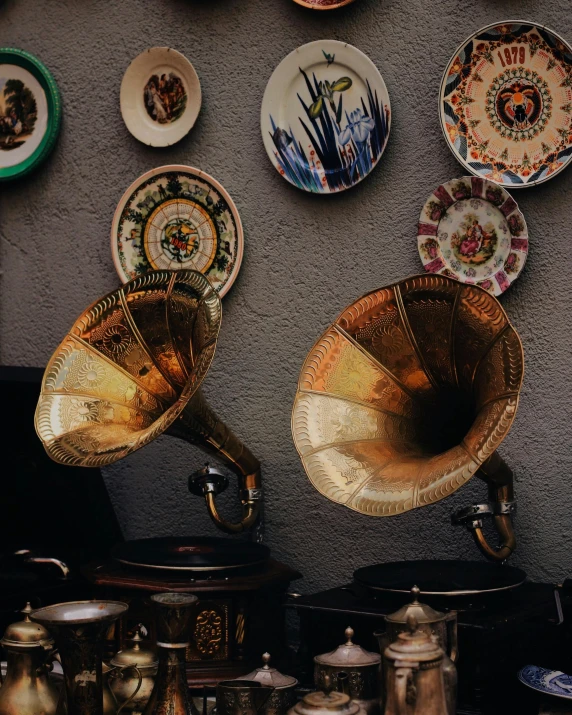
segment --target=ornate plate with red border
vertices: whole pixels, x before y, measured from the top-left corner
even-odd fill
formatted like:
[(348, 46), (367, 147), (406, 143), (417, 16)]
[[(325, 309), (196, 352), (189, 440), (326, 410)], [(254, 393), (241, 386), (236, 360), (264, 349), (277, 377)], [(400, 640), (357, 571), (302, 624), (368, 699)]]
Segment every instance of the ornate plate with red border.
[(521, 21), (509, 21), (490, 25), (476, 32), (459, 47), (445, 70), (440, 89), (440, 121), (446, 139), (453, 154), (470, 172), (511, 188), (520, 188), (544, 182), (565, 168), (572, 159), (572, 49), (567, 42), (543, 26)]
[(479, 177), (463, 177), (448, 182), (438, 187), (427, 200), (421, 212), (418, 228), (418, 250), (426, 271), (443, 274), (465, 283), (478, 285), (497, 297), (507, 290), (523, 269), (528, 250), (528, 232), (526, 222), (515, 201), (505, 189), (497, 184)]
[(355, 0), (294, 0), (297, 4), (307, 8), (318, 10), (332, 10), (352, 3)]
[(243, 230), (238, 210), (226, 190), (214, 179), (200, 170), (185, 165), (169, 165), (154, 169), (141, 176), (126, 190), (117, 207), (113, 220), (111, 234), (112, 253), (116, 269), (122, 281), (126, 282), (151, 270), (164, 269), (192, 269), (204, 273), (222, 298), (232, 285), (240, 268), (243, 252)]

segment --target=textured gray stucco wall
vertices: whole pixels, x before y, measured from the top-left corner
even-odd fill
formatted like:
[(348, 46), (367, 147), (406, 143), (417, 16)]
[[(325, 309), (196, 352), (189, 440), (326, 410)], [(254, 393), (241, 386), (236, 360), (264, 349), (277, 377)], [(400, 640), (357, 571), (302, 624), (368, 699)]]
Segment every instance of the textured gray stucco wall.
[[(467, 532), (449, 526), (449, 511), (484, 496), (484, 486), (477, 480), (434, 506), (389, 519), (368, 518), (328, 502), (313, 489), (303, 471), (290, 437), (290, 413), (299, 369), (313, 342), (343, 307), (363, 293), (421, 270), (414, 234), (421, 204), (437, 184), (464, 173), (448, 150), (440, 133), (436, 105), (440, 77), (450, 56), (468, 33), (492, 21), (519, 18), (543, 23), (572, 40), (570, 0), (475, 0), (360, 0), (337, 12), (314, 13), (283, 0), (7, 0), (0, 4), (0, 46), (18, 46), (39, 56), (54, 73), (64, 100), (63, 128), (55, 153), (32, 177), (0, 188), (1, 287), (0, 360), (3, 364), (44, 365), (74, 319), (92, 300), (118, 285), (109, 249), (109, 231), (114, 209), (125, 188), (141, 173), (161, 164), (184, 163), (202, 168), (222, 182), (237, 203), (245, 226), (245, 257), (240, 276), (224, 302), (223, 330), (204, 394), (262, 461), (266, 493), (266, 538), (275, 555), (303, 571), (306, 580), (299, 586), (306, 592), (347, 579), (355, 567), (380, 560), (421, 557), (478, 557)], [(570, 572), (572, 368), (569, 325), (572, 312), (570, 280), (571, 169), (544, 185), (516, 194), (531, 229), (530, 255), (523, 274), (502, 301), (524, 342), (527, 373), (517, 420), (501, 451), (517, 474), (519, 548), (512, 561), (537, 578), (557, 579)], [(359, 186), (336, 197), (316, 197), (297, 190), (281, 179), (266, 157), (259, 130), (260, 103), (269, 76), (281, 59), (298, 45), (320, 38), (345, 40), (367, 53), (381, 70), (391, 95), (393, 122), (389, 146), (379, 168)], [(162, 438), (104, 473), (126, 536), (214, 532), (201, 503), (186, 492), (186, 475), (203, 461), (202, 454), (177, 440)], [(142, 146), (126, 131), (119, 110), (119, 85), (130, 60), (148, 46), (169, 45), (183, 52), (194, 64), (203, 85), (203, 108), (194, 130), (176, 146), (161, 150)]]

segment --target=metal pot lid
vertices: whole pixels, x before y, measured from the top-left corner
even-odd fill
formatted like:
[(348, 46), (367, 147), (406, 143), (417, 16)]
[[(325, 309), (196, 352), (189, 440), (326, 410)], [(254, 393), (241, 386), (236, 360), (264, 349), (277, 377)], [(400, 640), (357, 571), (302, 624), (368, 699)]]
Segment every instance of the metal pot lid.
[(7, 627), (3, 637), (0, 641), (0, 644), (6, 647), (11, 647), (28, 648), (41, 647), (45, 649), (52, 647), (54, 642), (48, 630), (41, 624), (32, 622), (29, 615), (32, 611), (31, 605), (29, 601), (21, 612), (24, 616), (23, 620), (12, 624)]
[(157, 668), (158, 664), (158, 657), (156, 652), (149, 648), (140, 647), (143, 640), (140, 634), (140, 627), (138, 627), (135, 634), (132, 639), (133, 646), (117, 652), (110, 662), (111, 665), (117, 667), (132, 667), (136, 666), (140, 669), (151, 668)]
[(408, 630), (399, 634), (396, 641), (389, 645), (384, 653), (385, 657), (393, 661), (411, 659), (422, 662), (433, 661), (443, 657), (443, 651), (431, 638), (428, 634), (418, 629), (418, 624), (414, 616), (409, 615), (407, 622)]
[(358, 703), (351, 700), (349, 695), (332, 690), (333, 686), (330, 676), (326, 675), (324, 678), (325, 688), (324, 692), (318, 691), (307, 694), (302, 700), (293, 707), (293, 711), (300, 715), (319, 715), (320, 712), (325, 713), (339, 713), (339, 715), (356, 715), (360, 711), (360, 707)]
[(146, 568), (193, 572), (214, 572), (228, 569), (237, 570), (244, 567), (267, 563), (270, 553), (268, 547), (262, 544), (244, 540), (207, 537), (174, 537), (141, 539), (118, 544), (111, 551), (113, 558), (126, 565)]
[(314, 661), (317, 664), (335, 667), (360, 666), (379, 664), (381, 659), (381, 655), (367, 651), (360, 646), (351, 642), (354, 634), (353, 628), (349, 627), (345, 629), (346, 643), (340, 646), (328, 653), (315, 656)]
[(297, 679), (292, 676), (285, 675), (281, 673), (275, 668), (269, 665), (271, 658), (269, 652), (262, 655), (263, 666), (256, 669), (247, 675), (241, 676), (240, 680), (250, 680), (259, 682), (266, 686), (271, 686), (277, 689), (281, 689), (295, 687), (298, 683)]
[(354, 572), (354, 580), (374, 591), (410, 593), (411, 584), (417, 584), (422, 594), (444, 596), (459, 596), (489, 593), (512, 589), (522, 584), (526, 579), (526, 573), (520, 569), (510, 566), (478, 561), (450, 560), (420, 560), (416, 561), (400, 561), (374, 565), (361, 568)]
[(411, 590), (411, 594), (413, 598), (412, 602), (402, 607), (395, 612), (386, 616), (385, 618), (387, 622), (403, 624), (408, 622), (408, 616), (413, 616), (418, 624), (425, 623), (435, 623), (443, 620), (447, 617), (444, 613), (437, 611), (425, 604), (420, 603), (418, 599), (421, 590), (415, 585)]

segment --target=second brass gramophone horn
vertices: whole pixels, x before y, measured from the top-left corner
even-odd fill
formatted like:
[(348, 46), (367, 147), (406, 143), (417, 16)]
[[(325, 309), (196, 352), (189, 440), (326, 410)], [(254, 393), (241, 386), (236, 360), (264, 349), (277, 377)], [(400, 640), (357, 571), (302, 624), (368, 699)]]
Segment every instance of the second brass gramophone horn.
[[(455, 491), (477, 472), (488, 484), (489, 504), (472, 506), (457, 513), (453, 519), (469, 526), (481, 551), (490, 559), (501, 561), (508, 557), (516, 545), (510, 514), (514, 507), (512, 472), (495, 451), (511, 427), (517, 408), (523, 373), (523, 354), (520, 340), (498, 301), (479, 287), (462, 284), (441, 275), (417, 276), (367, 294), (345, 309), (310, 351), (301, 372), (292, 418), (293, 438), (311, 482), (325, 497), (371, 516), (391, 516), (438, 501)], [(483, 533), (482, 515), (491, 514), (502, 543), (498, 549), (490, 546)]]
[(224, 519), (217, 510), (216, 496), (226, 486), (224, 477), (215, 471), (203, 470), (192, 487), (194, 492), (204, 495), (210, 516), (222, 531), (236, 533), (252, 527), (258, 518), (261, 495), (260, 463), (210, 409), (201, 395), (199, 387), (211, 363), (221, 322), (221, 301), (204, 275), (190, 270), (151, 272), (126, 284), (92, 304), (77, 320), (51, 359), (45, 372), (36, 413), (36, 430), (51, 458), (63, 464), (91, 467), (113, 463), (147, 444), (165, 431), (213, 452), (223, 459), (239, 477), (243, 518), (235, 524)]

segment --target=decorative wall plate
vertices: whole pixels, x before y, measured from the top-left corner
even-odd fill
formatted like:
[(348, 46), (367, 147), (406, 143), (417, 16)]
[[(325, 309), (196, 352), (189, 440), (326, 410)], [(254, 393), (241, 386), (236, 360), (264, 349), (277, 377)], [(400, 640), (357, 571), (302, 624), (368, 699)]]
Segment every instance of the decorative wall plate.
[(198, 169), (181, 165), (168, 165), (151, 170), (140, 177), (126, 190), (117, 207), (112, 223), (111, 244), (115, 266), (121, 280), (125, 282), (155, 269), (192, 269), (204, 273), (221, 297), (229, 290), (239, 271), (243, 253), (243, 230), (237, 208), (225, 189), (213, 178)]
[(521, 21), (509, 21), (490, 25), (478, 31), (460, 46), (446, 68), (440, 88), (440, 120), (445, 137), (453, 154), (472, 173), (513, 188), (525, 187), (543, 182), (558, 173), (569, 163), (572, 156), (572, 47), (548, 28)]
[(154, 47), (143, 52), (132, 61), (125, 74), (121, 86), (120, 98), (121, 112), (127, 128), (140, 141), (151, 146), (168, 146), (177, 142), (187, 134), (195, 123), (201, 107), (201, 90), (199, 78), (193, 66), (185, 56), (173, 49), (165, 47)]
[(518, 673), (518, 678), (522, 683), (539, 692), (561, 698), (572, 699), (572, 676), (559, 671), (545, 669), (537, 666), (527, 665)]
[(433, 273), (440, 273), (465, 283), (478, 285), (494, 295), (502, 294), (519, 275), (527, 258), (528, 246), (528, 234), (526, 222), (515, 201), (504, 188), (495, 183), (479, 177), (465, 177), (452, 180), (440, 186), (430, 195), (422, 209), (418, 226), (418, 250), (426, 271)]
[(293, 0), (298, 4), (304, 7), (317, 10), (329, 10), (338, 8), (352, 3), (355, 0)]
[(54, 79), (46, 67), (34, 56), (22, 50), (11, 48), (0, 48), (0, 181), (18, 178), (28, 173), (44, 160), (53, 148), (59, 131), (61, 120), (61, 104), (60, 95)]
[(276, 68), (267, 85), (262, 104), (261, 125), (264, 144), (269, 157), (281, 175), (297, 187), (314, 193), (334, 193), (355, 185), (371, 172), (383, 153), (390, 131), (390, 100), (385, 84), (378, 70), (368, 57), (350, 44), (332, 40), (321, 40), (304, 45), (290, 53)]

